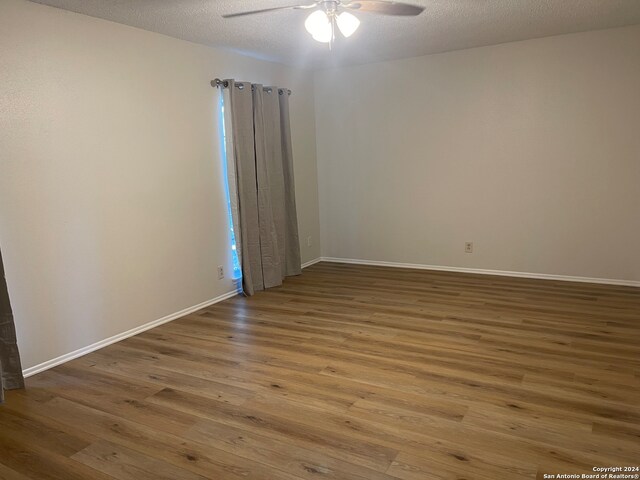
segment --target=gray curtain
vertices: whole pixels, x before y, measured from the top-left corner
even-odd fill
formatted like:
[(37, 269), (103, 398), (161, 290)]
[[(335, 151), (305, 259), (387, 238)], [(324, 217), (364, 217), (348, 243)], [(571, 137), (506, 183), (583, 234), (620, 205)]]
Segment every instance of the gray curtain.
[(0, 379), (0, 403), (4, 402), (4, 390), (20, 388), (24, 388), (24, 381), (20, 359), (16, 339), (16, 335), (14, 321), (7, 288), (1, 251), (0, 252)]
[(281, 285), (284, 277), (301, 274), (301, 265), (297, 222), (289, 114), (288, 94), (287, 90), (231, 80), (227, 80), (228, 86), (224, 93), (225, 111), (229, 116), (227, 136), (227, 156), (230, 191), (232, 205), (237, 203), (237, 209), (232, 208), (237, 247), (242, 267), (244, 294), (250, 295), (259, 290)]

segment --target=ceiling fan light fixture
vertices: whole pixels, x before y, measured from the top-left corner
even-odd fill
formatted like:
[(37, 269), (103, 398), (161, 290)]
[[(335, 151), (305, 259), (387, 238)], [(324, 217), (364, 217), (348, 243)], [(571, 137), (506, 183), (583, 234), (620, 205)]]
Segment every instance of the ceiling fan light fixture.
[(338, 15), (336, 20), (338, 28), (344, 37), (349, 37), (359, 28), (360, 22), (358, 18), (348, 12), (343, 12)]
[[(332, 32), (331, 25), (328, 15), (322, 10), (316, 10), (308, 16), (304, 24), (307, 31), (318, 41), (324, 42), (328, 32), (329, 38)], [(326, 40), (328, 43), (329, 39)]]
[(303, 10), (316, 9), (306, 19), (304, 24), (306, 29), (316, 41), (329, 44), (330, 51), (335, 38), (335, 30), (339, 30), (344, 37), (350, 37), (359, 28), (360, 22), (358, 18), (343, 10), (347, 9), (393, 16), (416, 16), (423, 12), (425, 7), (409, 4), (394, 0), (316, 0), (312, 4), (301, 4), (267, 8), (257, 10), (245, 11), (223, 15), (223, 18), (232, 18), (286, 10)]

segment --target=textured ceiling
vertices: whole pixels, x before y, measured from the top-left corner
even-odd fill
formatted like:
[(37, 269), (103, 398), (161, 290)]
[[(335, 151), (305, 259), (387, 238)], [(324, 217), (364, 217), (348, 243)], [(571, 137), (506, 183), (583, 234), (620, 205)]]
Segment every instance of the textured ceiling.
[(640, 24), (640, 0), (410, 0), (414, 4), (426, 6), (426, 10), (418, 17), (393, 17), (364, 13), (356, 13), (362, 22), (359, 30), (350, 38), (339, 41), (330, 53), (327, 46), (316, 42), (306, 33), (303, 23), (309, 11), (291, 10), (223, 20), (222, 14), (254, 9), (295, 4), (296, 0), (35, 0), (41, 3), (207, 45), (231, 49), (263, 59), (313, 68), (387, 60), (574, 32), (635, 24)]

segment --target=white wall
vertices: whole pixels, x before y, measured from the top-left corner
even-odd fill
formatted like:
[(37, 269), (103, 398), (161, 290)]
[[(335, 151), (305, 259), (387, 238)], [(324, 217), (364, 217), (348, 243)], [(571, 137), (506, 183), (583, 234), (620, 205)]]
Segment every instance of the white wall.
[[(303, 72), (109, 22), (19, 0), (0, 0), (0, 237), (24, 369), (213, 298), (232, 290), (231, 280), (218, 281), (216, 266), (221, 264), (231, 271), (218, 130), (217, 91), (208, 84), (214, 77), (229, 77), (291, 87), (291, 113), (299, 223), (303, 262), (319, 256), (319, 234), (312, 77)], [(314, 238), (313, 247), (306, 247), (307, 236)]]
[[(317, 136), (323, 256), (420, 264), (640, 281), (640, 26), (531, 40), (403, 60), (318, 72), (315, 79)], [(465, 241), (474, 241), (474, 254), (464, 254)]]
[[(213, 77), (231, 77), (290, 87), (298, 214), (303, 262), (319, 257), (321, 239), (324, 256), (632, 280), (640, 280), (640, 214), (640, 26), (556, 37), (322, 72), (312, 74), (21, 0), (0, 1), (0, 235), (25, 369), (231, 291), (231, 281), (217, 279), (216, 265), (231, 269), (218, 133), (217, 92), (208, 83)], [(316, 134), (320, 174), (322, 238), (320, 232), (316, 167)], [(473, 255), (462, 253), (465, 240), (476, 243)]]

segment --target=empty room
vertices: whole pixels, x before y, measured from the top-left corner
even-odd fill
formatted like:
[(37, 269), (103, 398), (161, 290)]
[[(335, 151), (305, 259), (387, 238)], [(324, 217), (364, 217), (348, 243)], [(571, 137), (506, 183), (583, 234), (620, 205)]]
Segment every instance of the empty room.
[(0, 0), (0, 480), (449, 480), (640, 479), (640, 0), (625, 0), (211, 0)]

